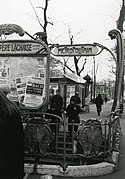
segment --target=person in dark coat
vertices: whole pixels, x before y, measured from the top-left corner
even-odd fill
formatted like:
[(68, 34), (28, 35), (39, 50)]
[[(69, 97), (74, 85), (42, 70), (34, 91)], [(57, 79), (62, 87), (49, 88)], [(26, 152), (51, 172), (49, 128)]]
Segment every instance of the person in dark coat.
[[(60, 122), (60, 119), (59, 119), (54, 116), (50, 116), (46, 114), (45, 118), (48, 119), (50, 119), (50, 128), (51, 128), (52, 134), (56, 135), (59, 131), (59, 126), (60, 125), (56, 124), (58, 122)], [(55, 108), (56, 104), (54, 102), (51, 106), (51, 108), (47, 110), (47, 114), (48, 113), (56, 115), (56, 109)], [(56, 123), (55, 124), (56, 125), (52, 124), (51, 123)]]
[(79, 93), (77, 92), (74, 93), (76, 94), (71, 97), (71, 101), (72, 99), (76, 101), (75, 102), (76, 104), (80, 104), (81, 102), (81, 98), (80, 100)]
[(98, 115), (99, 117), (102, 110), (103, 100), (101, 94), (98, 94), (98, 95), (95, 100), (96, 107)]
[[(66, 110), (66, 114), (68, 118), (68, 123), (71, 124), (74, 122), (75, 123), (80, 123), (79, 112), (80, 114), (80, 106), (76, 104), (75, 98), (74, 100), (73, 97), (70, 101), (70, 103), (67, 107)], [(71, 136), (72, 133), (72, 129), (73, 131), (72, 126), (73, 125), (68, 125), (68, 130)], [(77, 132), (78, 128), (79, 127), (75, 125), (74, 127), (74, 131)]]
[(16, 105), (7, 98), (5, 94), (1, 91), (0, 92), (0, 179), (22, 179), (24, 175), (24, 138), (23, 127), (19, 110)]
[(54, 103), (55, 107), (55, 114), (60, 117), (62, 117), (62, 113), (63, 103), (63, 99), (61, 95), (60, 96), (60, 91), (58, 90), (56, 90), (56, 95), (53, 95), (51, 99), (50, 109), (53, 105)]
[(52, 88), (50, 88), (49, 93), (49, 108), (50, 108), (52, 103), (51, 100), (54, 94), (54, 89)]
[(105, 97), (104, 99), (105, 101), (106, 104), (108, 100), (106, 96)]

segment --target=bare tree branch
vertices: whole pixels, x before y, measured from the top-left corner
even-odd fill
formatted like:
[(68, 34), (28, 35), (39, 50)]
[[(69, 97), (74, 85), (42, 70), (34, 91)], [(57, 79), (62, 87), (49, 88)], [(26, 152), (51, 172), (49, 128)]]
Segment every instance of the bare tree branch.
[[(53, 25), (53, 22), (52, 19), (49, 17), (48, 18), (50, 21), (48, 22), (49, 24)], [(51, 21), (51, 22), (50, 22)]]
[(36, 7), (37, 8), (42, 8), (40, 9), (44, 10), (44, 8), (40, 6)]
[(40, 25), (40, 27), (41, 25), (44, 30), (44, 27), (41, 23), (39, 16), (38, 16), (34, 7), (31, 1), (32, 0), (29, 0), (30, 3), (35, 14), (38, 21)]
[(48, 20), (48, 24), (53, 25), (53, 22), (49, 22)]
[(80, 71), (78, 72), (81, 73), (83, 71), (87, 60), (86, 58), (85, 61)]
[[(38, 19), (30, 14), (28, 13), (26, 14), (35, 20), (39, 21), (38, 20)], [(39, 19), (42, 21), (42, 19), (40, 17)]]
[(45, 0), (45, 4), (44, 13), (44, 32), (48, 31), (47, 30), (47, 23), (48, 25), (47, 19), (47, 15), (46, 17), (47, 12), (48, 2), (48, 0)]
[(70, 68), (70, 67), (65, 64), (65, 67), (73, 73), (75, 72)]

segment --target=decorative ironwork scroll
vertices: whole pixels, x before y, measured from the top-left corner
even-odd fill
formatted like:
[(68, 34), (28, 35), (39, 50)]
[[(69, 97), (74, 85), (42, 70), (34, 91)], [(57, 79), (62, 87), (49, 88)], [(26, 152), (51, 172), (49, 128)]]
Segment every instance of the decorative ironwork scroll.
[(99, 147), (102, 141), (102, 130), (101, 123), (96, 119), (88, 119), (79, 130), (78, 133), (78, 140), (82, 147), (84, 152), (85, 157), (94, 155), (98, 154)]
[(12, 24), (3, 24), (1, 25), (0, 26), (0, 37), (2, 34), (6, 35), (10, 35), (14, 33), (18, 33), (20, 35), (18, 36), (22, 36), (26, 33), (25, 32), (22, 27), (18, 26), (20, 25)]
[(34, 119), (33, 119), (29, 122), (25, 128), (24, 132), (25, 138), (25, 152), (29, 154), (35, 154), (37, 153), (45, 155), (46, 154), (46, 150), (51, 142), (53, 138), (52, 139), (52, 135), (50, 127), (48, 123), (43, 119), (40, 118), (42, 117), (38, 117)]

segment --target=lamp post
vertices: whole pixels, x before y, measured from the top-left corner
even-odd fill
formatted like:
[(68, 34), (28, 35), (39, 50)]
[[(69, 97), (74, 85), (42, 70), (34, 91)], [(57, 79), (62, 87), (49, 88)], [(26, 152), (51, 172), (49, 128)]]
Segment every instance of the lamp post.
[(117, 60), (113, 52), (105, 46), (101, 44), (94, 42), (93, 45), (100, 47), (102, 49), (101, 51), (101, 53), (103, 49), (104, 50), (107, 50), (109, 53), (110, 51), (110, 53), (112, 56), (115, 62), (116, 66), (117, 69), (118, 63), (117, 65)]
[[(101, 48), (100, 54), (103, 50), (107, 50), (112, 56), (115, 62), (116, 66), (116, 71), (118, 71), (118, 68), (117, 70), (118, 66), (117, 60), (113, 52), (105, 46), (101, 44), (94, 42), (93, 45), (98, 46), (100, 48)], [(112, 109), (114, 108), (116, 102), (115, 101), (117, 100), (114, 100), (113, 104)]]
[[(121, 85), (122, 87), (123, 71), (124, 66), (123, 53), (123, 43), (121, 33), (118, 29), (114, 29), (110, 31), (109, 31), (108, 35), (112, 38), (111, 39), (117, 38), (118, 50), (119, 48), (118, 59), (120, 60), (117, 60), (113, 52), (105, 46), (101, 44), (94, 42), (93, 44), (96, 46), (100, 47), (102, 49), (101, 51), (105, 49), (106, 50), (111, 54), (115, 62), (116, 66), (116, 87), (114, 88), (118, 88), (114, 90), (116, 91), (116, 96), (114, 96), (114, 100), (113, 104), (112, 109), (114, 112), (116, 105), (119, 108), (121, 101), (121, 92), (122, 94), (121, 90), (122, 92), (121, 88), (122, 89)], [(117, 84), (118, 82), (118, 86)]]
[(121, 32), (117, 29), (112, 29), (114, 30), (109, 31), (108, 35), (112, 38), (110, 39), (115, 39), (116, 37), (117, 41), (117, 46), (118, 50), (117, 57), (118, 58), (117, 63), (117, 70), (116, 72), (118, 76), (117, 78), (118, 82), (117, 98), (117, 106), (119, 109), (120, 105), (120, 104), (122, 101), (121, 102), (122, 98), (121, 100), (122, 94), (122, 86), (124, 67), (124, 56), (123, 51), (124, 53), (123, 48), (123, 43), (122, 36)]
[(95, 66), (95, 57), (93, 57), (94, 70), (94, 82), (93, 83), (94, 87), (93, 91), (94, 89), (93, 93), (93, 97), (95, 100), (96, 94), (96, 79)]

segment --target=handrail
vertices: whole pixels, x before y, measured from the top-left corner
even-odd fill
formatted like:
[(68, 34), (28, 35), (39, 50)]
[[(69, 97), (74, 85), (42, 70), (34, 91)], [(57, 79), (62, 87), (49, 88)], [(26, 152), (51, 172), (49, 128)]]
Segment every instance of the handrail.
[(55, 117), (55, 118), (60, 120), (61, 124), (63, 122), (61, 117), (58, 116), (54, 114), (43, 112), (30, 112), (26, 113), (28, 112), (23, 112), (22, 115), (23, 116), (29, 117), (30, 116), (43, 117), (41, 118), (47, 120), (47, 116), (51, 117)]
[(109, 125), (109, 129), (108, 138), (109, 142), (108, 140), (109, 150), (114, 151), (118, 151), (119, 153), (119, 145), (120, 129), (121, 129), (120, 124), (120, 113), (121, 109), (117, 108), (119, 109), (114, 110), (116, 111), (111, 112), (108, 125)]

